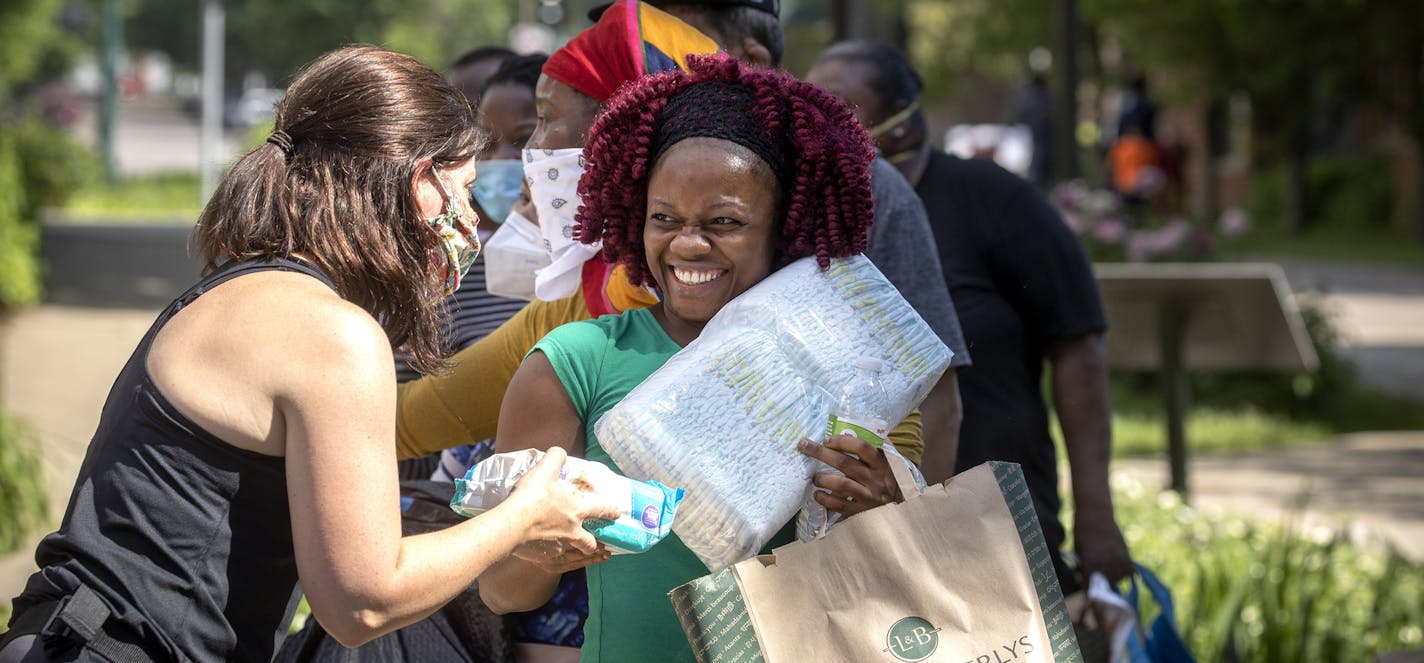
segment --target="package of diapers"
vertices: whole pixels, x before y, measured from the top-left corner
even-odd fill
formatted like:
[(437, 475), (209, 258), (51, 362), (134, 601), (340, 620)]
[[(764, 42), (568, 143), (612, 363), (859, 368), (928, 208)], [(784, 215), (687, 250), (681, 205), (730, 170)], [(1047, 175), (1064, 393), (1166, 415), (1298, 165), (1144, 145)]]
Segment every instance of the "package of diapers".
[(892, 406), (885, 419), (898, 423), (921, 402), (949, 365), (951, 351), (865, 256), (833, 260), (828, 270), (820, 271), (814, 258), (804, 258), (782, 268), (726, 305), (706, 326), (700, 335), (601, 417), (594, 427), (600, 443), (622, 470), (632, 475), (688, 489), (673, 531), (714, 572), (756, 554), (796, 513), (809, 494), (816, 462), (794, 449), (800, 438), (822, 439), (835, 394), (854, 374), (853, 360), (862, 355), (884, 360), (880, 379)]
[[(568, 457), (559, 475), (561, 480), (586, 482), (598, 496), (619, 507), (622, 513), (614, 520), (588, 520), (582, 525), (615, 554), (644, 552), (668, 535), (684, 493), (681, 488), (671, 488), (656, 482), (637, 481), (618, 474), (599, 462)], [(508, 497), (518, 480), (544, 456), (543, 451), (529, 450), (495, 454), (471, 467), (463, 478), (455, 479), (455, 493), (450, 505), (453, 510), (467, 517), (473, 517), (494, 507)]]

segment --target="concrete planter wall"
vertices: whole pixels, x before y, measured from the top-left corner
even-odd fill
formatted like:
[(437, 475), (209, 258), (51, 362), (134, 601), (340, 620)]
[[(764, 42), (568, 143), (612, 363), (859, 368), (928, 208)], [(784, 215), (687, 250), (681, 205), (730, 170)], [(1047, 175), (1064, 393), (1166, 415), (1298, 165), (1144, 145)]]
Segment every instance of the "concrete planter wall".
[(41, 223), (41, 257), (44, 268), (45, 300), (50, 303), (80, 306), (141, 308), (163, 307), (197, 280), (202, 266), (190, 249), (189, 240), (194, 227), (192, 223), (76, 222), (50, 217)]

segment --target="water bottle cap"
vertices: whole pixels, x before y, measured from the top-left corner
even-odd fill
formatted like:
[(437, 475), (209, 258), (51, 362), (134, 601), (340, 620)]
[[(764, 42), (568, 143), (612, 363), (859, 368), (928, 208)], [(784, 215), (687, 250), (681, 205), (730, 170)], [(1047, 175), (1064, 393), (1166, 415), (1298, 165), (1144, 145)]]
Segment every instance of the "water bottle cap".
[(868, 356), (859, 356), (854, 361), (855, 368), (878, 373), (883, 369), (883, 361), (877, 358)]

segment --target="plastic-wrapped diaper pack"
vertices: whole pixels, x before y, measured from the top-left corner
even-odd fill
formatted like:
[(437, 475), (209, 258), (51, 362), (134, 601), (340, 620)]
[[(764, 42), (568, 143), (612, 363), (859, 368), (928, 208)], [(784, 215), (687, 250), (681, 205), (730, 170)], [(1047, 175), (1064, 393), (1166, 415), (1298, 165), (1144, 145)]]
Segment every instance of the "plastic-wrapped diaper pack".
[(817, 464), (794, 449), (800, 438), (822, 439), (835, 392), (854, 375), (853, 360), (861, 355), (883, 359), (880, 377), (891, 405), (887, 421), (898, 422), (920, 403), (949, 365), (951, 352), (887, 280), (864, 256), (833, 260), (827, 271), (819, 270), (814, 258), (804, 258), (782, 268), (723, 307), (694, 340), (599, 419), (594, 427), (601, 445), (625, 472), (688, 490), (673, 531), (714, 572), (756, 554), (798, 510), (811, 491), (810, 478)]
[[(584, 527), (615, 554), (645, 552), (669, 534), (684, 491), (654, 482), (637, 481), (617, 474), (601, 463), (568, 456), (560, 473), (560, 479), (585, 481), (592, 486), (593, 492), (622, 509), (616, 520), (592, 520), (584, 522)], [(450, 508), (464, 516), (472, 517), (492, 508), (508, 497), (518, 480), (544, 456), (543, 451), (529, 450), (495, 454), (471, 467), (464, 477), (455, 479), (456, 490)]]

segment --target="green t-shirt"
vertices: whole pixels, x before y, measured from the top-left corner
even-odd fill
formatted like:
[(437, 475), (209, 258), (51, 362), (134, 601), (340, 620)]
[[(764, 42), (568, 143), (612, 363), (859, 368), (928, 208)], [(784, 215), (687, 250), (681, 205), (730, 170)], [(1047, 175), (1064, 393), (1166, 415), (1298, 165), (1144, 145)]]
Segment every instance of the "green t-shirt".
[[(585, 625), (581, 663), (639, 661), (695, 661), (667, 594), (674, 588), (710, 572), (675, 534), (671, 534), (646, 553), (614, 556), (610, 561), (587, 567), (590, 615)], [(551, 332), (533, 348), (545, 353), (585, 425), (586, 458), (604, 463), (615, 471), (622, 473), (598, 442), (593, 430), (596, 420), (680, 350), (646, 308), (563, 325)], [(786, 525), (768, 545), (768, 550), (790, 542), (794, 536), (794, 521)]]

